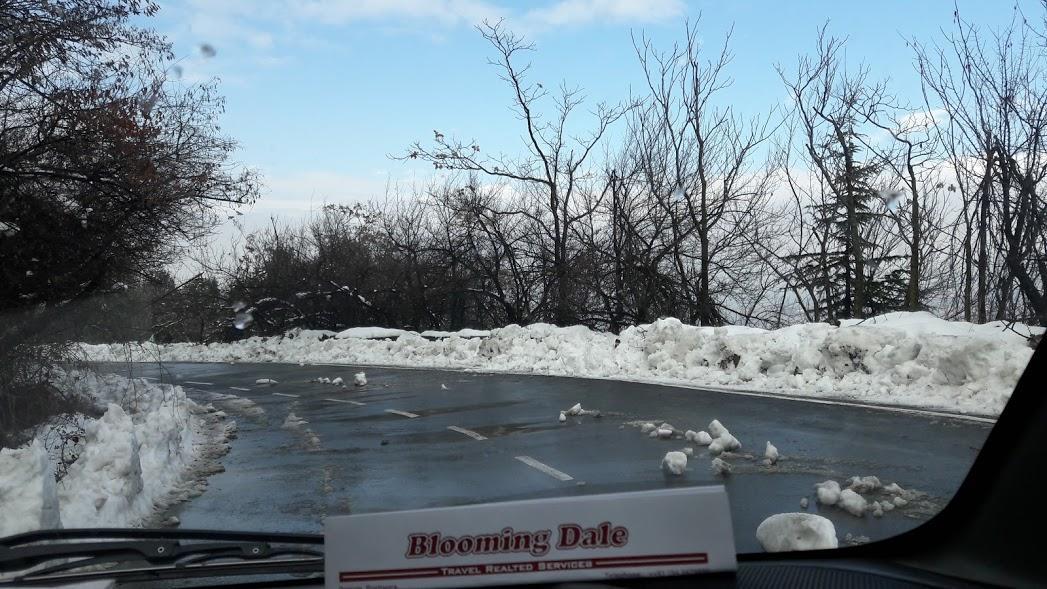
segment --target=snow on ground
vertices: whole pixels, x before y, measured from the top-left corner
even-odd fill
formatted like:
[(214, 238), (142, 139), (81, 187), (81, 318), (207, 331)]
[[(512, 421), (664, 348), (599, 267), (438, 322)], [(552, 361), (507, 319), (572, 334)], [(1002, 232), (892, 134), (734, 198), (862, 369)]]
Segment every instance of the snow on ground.
[(201, 490), (202, 482), (194, 478), (202, 456), (214, 456), (214, 446), (221, 445), (235, 430), (235, 424), (222, 424), (219, 417), (203, 417), (207, 412), (187, 398), (181, 387), (88, 372), (74, 371), (60, 376), (54, 383), (60, 388), (93, 400), (104, 413), (97, 419), (85, 418), (83, 448), (60, 482), (54, 483), (54, 457), (49, 456), (40, 440), (47, 439), (46, 426), (34, 440), (21, 449), (0, 451), (0, 537), (41, 528), (119, 527), (139, 525), (154, 515), (157, 509)]
[[(514, 325), (492, 330), (487, 337), (459, 337), (431, 340), (412, 332), (379, 328), (351, 328), (332, 338), (298, 336), (254, 337), (227, 344), (144, 344), (129, 347), (135, 360), (227, 362), (299, 362), (441, 368), (630, 380), (687, 386), (760, 391), (989, 415), (999, 414), (1033, 353), (1024, 336), (1044, 329), (998, 324), (977, 325), (945, 321), (923, 313), (894, 313), (838, 327), (819, 323), (798, 325), (770, 331), (741, 327), (695, 327), (671, 318), (628, 328), (618, 336), (578, 326), (562, 328), (546, 324)], [(127, 360), (128, 349), (124, 344), (83, 345), (91, 360)]]
[(837, 548), (838, 542), (834, 525), (829, 519), (818, 515), (806, 513), (783, 513), (770, 516), (759, 525), (756, 532), (757, 539), (766, 552), (775, 552)]

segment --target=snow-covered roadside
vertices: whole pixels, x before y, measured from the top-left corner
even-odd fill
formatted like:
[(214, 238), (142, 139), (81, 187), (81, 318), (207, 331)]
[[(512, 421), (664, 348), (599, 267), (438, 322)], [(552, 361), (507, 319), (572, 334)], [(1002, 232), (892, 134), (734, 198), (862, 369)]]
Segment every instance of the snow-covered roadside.
[(227, 450), (226, 440), (235, 430), (235, 423), (225, 422), (187, 398), (181, 387), (82, 371), (63, 374), (55, 383), (58, 387), (93, 400), (104, 412), (98, 419), (86, 419), (79, 453), (60, 482), (54, 482), (55, 457), (49, 455), (42, 440), (48, 438), (45, 430), (22, 449), (0, 449), (0, 527), (0, 537), (37, 529), (95, 527), (121, 527), (143, 525), (163, 507), (202, 492), (204, 474), (214, 470), (214, 458)]
[(927, 313), (894, 313), (859, 322), (848, 322), (840, 328), (826, 324), (804, 324), (771, 331), (745, 327), (694, 327), (670, 318), (626, 329), (618, 336), (577, 326), (562, 328), (546, 324), (514, 325), (492, 330), (487, 337), (463, 337), (457, 334), (433, 341), (412, 332), (398, 332), (394, 339), (369, 339), (383, 329), (355, 328), (342, 333), (305, 331), (269, 338), (255, 337), (227, 344), (133, 344), (83, 345), (88, 358), (100, 361), (163, 359), (167, 361), (329, 363), (435, 368), (637, 380), (675, 385), (743, 388), (751, 390), (996, 416), (1001, 411), (1032, 354), (1026, 336), (1044, 329), (1003, 323), (980, 325), (940, 320)]

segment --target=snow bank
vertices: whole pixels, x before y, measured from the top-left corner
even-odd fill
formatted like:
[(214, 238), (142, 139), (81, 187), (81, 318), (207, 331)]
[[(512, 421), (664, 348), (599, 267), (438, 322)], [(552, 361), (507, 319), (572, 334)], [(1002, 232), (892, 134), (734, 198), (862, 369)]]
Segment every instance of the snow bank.
[(806, 513), (783, 513), (770, 516), (757, 527), (756, 537), (766, 552), (775, 552), (837, 548), (838, 542), (834, 525), (829, 519), (818, 515)]
[(187, 475), (200, 455), (208, 449), (196, 439), (203, 428), (197, 415), (200, 408), (187, 398), (181, 387), (88, 372), (72, 372), (57, 378), (56, 386), (93, 400), (105, 412), (98, 419), (85, 419), (83, 448), (60, 482), (54, 480), (52, 460), (38, 440), (47, 438), (42, 435), (22, 449), (0, 451), (0, 536), (42, 528), (71, 527), (121, 527), (138, 525), (154, 514), (157, 508), (177, 499), (174, 495), (187, 481)]
[(0, 537), (41, 529), (62, 528), (59, 510), (59, 504), (53, 468), (46, 451), (39, 440), (34, 440), (29, 446), (21, 449), (0, 449), (0, 533)]
[[(1026, 326), (976, 325), (940, 320), (927, 313), (894, 313), (837, 327), (826, 324), (804, 324), (770, 331), (741, 327), (695, 327), (670, 318), (626, 329), (618, 336), (577, 326), (561, 328), (546, 324), (514, 325), (492, 330), (487, 337), (454, 337), (432, 340), (411, 332), (373, 328), (353, 328), (328, 339), (304, 337), (255, 337), (227, 344), (142, 344), (131, 349), (135, 359), (146, 360), (162, 357), (168, 361), (305, 362), (440, 368), (634, 380), (695, 387), (732, 388), (989, 415), (999, 414), (1033, 353), (1022, 335), (1044, 331)], [(88, 356), (95, 360), (126, 360), (127, 350), (123, 344), (83, 345)]]

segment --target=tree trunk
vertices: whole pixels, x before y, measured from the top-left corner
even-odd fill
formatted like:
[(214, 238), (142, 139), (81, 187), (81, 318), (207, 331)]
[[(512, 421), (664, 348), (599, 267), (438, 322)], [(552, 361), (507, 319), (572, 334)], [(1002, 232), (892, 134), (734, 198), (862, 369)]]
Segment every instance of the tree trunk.
[(906, 297), (906, 308), (913, 312), (920, 310), (920, 273), (921, 266), (920, 251), (922, 236), (922, 222), (920, 216), (919, 196), (914, 168), (912, 164), (911, 145), (907, 166), (911, 191), (911, 213), (912, 235), (910, 254), (910, 274)]

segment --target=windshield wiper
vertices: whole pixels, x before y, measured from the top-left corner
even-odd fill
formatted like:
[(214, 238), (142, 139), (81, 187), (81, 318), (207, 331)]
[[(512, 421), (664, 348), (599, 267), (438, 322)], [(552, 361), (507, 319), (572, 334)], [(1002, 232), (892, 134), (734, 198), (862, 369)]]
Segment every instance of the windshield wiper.
[(122, 581), (147, 581), (163, 579), (214, 576), (276, 574), (314, 575), (323, 573), (323, 536), (318, 534), (265, 533), (170, 529), (68, 529), (31, 532), (0, 539), (0, 586), (51, 585), (99, 579), (112, 579)]

